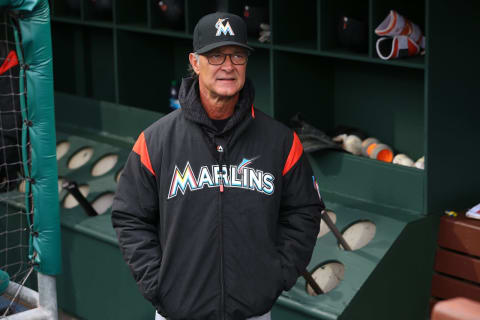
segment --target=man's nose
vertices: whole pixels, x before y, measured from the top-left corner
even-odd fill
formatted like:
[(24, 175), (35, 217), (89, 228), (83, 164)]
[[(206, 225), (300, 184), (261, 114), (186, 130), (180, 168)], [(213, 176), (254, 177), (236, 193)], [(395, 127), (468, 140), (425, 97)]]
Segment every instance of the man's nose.
[(234, 69), (233, 68), (233, 64), (232, 60), (231, 55), (226, 55), (224, 63), (222, 64), (222, 68), (228, 70)]

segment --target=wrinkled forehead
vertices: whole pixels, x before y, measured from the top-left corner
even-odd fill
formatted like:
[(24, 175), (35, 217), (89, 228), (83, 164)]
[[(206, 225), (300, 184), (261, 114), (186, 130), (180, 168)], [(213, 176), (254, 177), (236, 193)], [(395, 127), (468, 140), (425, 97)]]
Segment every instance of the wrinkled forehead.
[(225, 45), (227, 46), (222, 46), (211, 50), (211, 51), (208, 52), (208, 54), (213, 53), (249, 53), (249, 50), (240, 46), (232, 45)]

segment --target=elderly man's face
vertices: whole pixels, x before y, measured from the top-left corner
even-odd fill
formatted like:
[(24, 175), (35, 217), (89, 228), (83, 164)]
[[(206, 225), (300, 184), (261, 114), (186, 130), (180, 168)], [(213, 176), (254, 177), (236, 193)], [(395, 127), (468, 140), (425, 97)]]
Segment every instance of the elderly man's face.
[[(199, 79), (200, 90), (207, 90), (210, 96), (231, 97), (236, 96), (243, 87), (245, 82), (246, 64), (234, 64), (242, 61), (241, 57), (248, 57), (248, 51), (242, 47), (236, 46), (224, 46), (213, 50), (203, 55), (200, 55), (198, 63), (189, 58)], [(217, 66), (211, 63), (220, 63), (225, 54), (230, 55), (225, 57), (225, 61)]]

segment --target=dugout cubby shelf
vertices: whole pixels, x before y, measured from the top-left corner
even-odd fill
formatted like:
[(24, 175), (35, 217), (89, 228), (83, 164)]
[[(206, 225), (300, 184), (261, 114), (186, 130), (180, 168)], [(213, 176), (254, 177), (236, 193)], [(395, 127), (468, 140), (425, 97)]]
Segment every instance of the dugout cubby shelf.
[(105, 22), (113, 22), (113, 7), (111, 4), (114, 0), (88, 0), (83, 3), (84, 12), (84, 16), (85, 20)]
[(170, 8), (168, 9), (175, 13), (172, 16), (166, 15), (162, 9), (159, 1), (153, 0), (149, 0), (149, 11), (150, 27), (155, 28), (173, 30), (186, 32), (187, 28), (186, 11), (186, 0), (181, 0), (174, 3), (173, 2), (169, 5), (175, 6), (175, 8)]
[(53, 49), (55, 52), (55, 60), (54, 69), (55, 83), (59, 91), (66, 92), (95, 99), (109, 101), (115, 101), (114, 63), (113, 32), (110, 28), (101, 27), (85, 26), (79, 27), (71, 23), (65, 25), (60, 29), (53, 29), (52, 34), (58, 40), (52, 43)]
[(200, 18), (208, 13), (216, 11), (216, 4), (220, 1), (214, 0), (197, 1), (195, 0), (185, 0), (186, 22), (186, 29), (188, 34), (193, 34), (195, 25)]
[[(52, 22), (57, 127), (61, 138), (86, 139), (94, 145), (103, 144), (105, 152), (115, 149), (127, 154), (141, 130), (169, 111), (170, 82), (187, 75), (188, 54), (191, 50), (194, 26), (199, 18), (216, 7), (242, 15), (245, 5), (266, 7), (272, 32), (271, 41), (263, 43), (250, 34), (250, 44), (255, 50), (248, 61), (247, 76), (253, 81), (256, 91), (255, 107), (285, 123), (299, 111), (310, 124), (324, 131), (343, 125), (357, 127), (415, 160), (425, 155), (425, 170), (391, 164), (349, 154), (327, 151), (308, 155), (328, 208), (335, 211), (340, 231), (355, 221), (365, 219), (375, 223), (377, 233), (368, 245), (354, 252), (345, 252), (339, 248), (331, 232), (319, 239), (309, 271), (331, 260), (344, 265), (344, 278), (336, 288), (324, 295), (312, 297), (305, 291), (305, 282), (300, 279), (291, 291), (283, 294), (274, 308), (274, 320), (319, 319), (424, 319), (426, 314), (438, 216), (444, 210), (478, 203), (478, 148), (472, 150), (472, 142), (480, 139), (478, 124), (477, 92), (474, 65), (478, 45), (472, 41), (480, 31), (474, 17), (480, 14), (480, 5), (470, 2), (395, 0), (315, 0), (311, 1), (237, 0), (183, 1), (184, 11), (180, 23), (174, 26), (159, 13), (157, 0), (112, 0), (111, 16), (96, 15), (88, 0), (79, 1), (79, 9), (72, 9), (67, 2), (55, 0)], [(114, 278), (120, 278), (134, 305), (120, 296), (115, 296), (115, 305), (130, 305), (150, 320), (152, 311), (140, 298), (121, 260), (107, 213), (90, 219), (78, 208), (62, 209), (62, 225), (67, 259), (65, 275), (60, 277), (61, 291), (68, 295), (68, 282), (75, 282), (76, 289), (87, 295), (92, 286), (81, 266), (92, 251), (105, 267), (96, 271), (95, 279), (101, 283), (101, 272), (109, 273), (104, 285), (114, 287)], [(374, 30), (387, 15), (392, 8), (421, 27), (427, 39), (425, 55), (388, 61), (377, 58)], [(341, 14), (366, 21), (368, 32), (365, 49), (351, 52), (340, 44), (337, 32)], [(88, 199), (92, 201), (103, 193), (115, 191), (115, 179), (126, 158), (120, 155), (118, 164), (109, 174), (108, 183), (100, 184), (83, 168), (73, 175), (83, 183), (95, 186)], [(99, 310), (106, 307), (95, 301), (108, 295), (101, 290), (86, 301), (74, 295), (60, 301), (60, 306), (82, 318), (97, 319), (97, 315), (83, 313), (92, 305)]]
[[(170, 37), (160, 37), (156, 35), (139, 33), (120, 30), (118, 33), (118, 62), (120, 103), (127, 105), (135, 105), (145, 109), (154, 110), (164, 113), (168, 113), (170, 111), (168, 103), (170, 96), (169, 88), (172, 81), (175, 80), (179, 83), (182, 77), (186, 77), (188, 62), (188, 55), (191, 45), (191, 40), (181, 40)], [(142, 91), (141, 95), (137, 94)]]
[(113, 0), (97, 0), (93, 1), (89, 0), (53, 0), (53, 8), (52, 12), (55, 17), (64, 18), (71, 18), (79, 20), (86, 20), (102, 22), (113, 22)]
[[(338, 36), (338, 31), (341, 26), (340, 18), (344, 16), (355, 19), (365, 24), (365, 32), (369, 32), (369, 9), (368, 0), (354, 1), (356, 0), (344, 0), (340, 1), (321, 1), (320, 4), (321, 7), (319, 11), (320, 28), (324, 29), (325, 31), (320, 38), (320, 49), (327, 51), (341, 51), (351, 53), (345, 49), (340, 48)], [(368, 40), (365, 44), (364, 48), (359, 49), (355, 53), (362, 55), (368, 56)], [(367, 36), (367, 39), (372, 37)]]
[[(298, 48), (302, 48), (314, 50), (318, 49), (318, 36), (321, 31), (318, 27), (318, 22), (317, 11), (318, 1), (303, 1), (294, 5), (290, 0), (272, 1), (272, 22), (273, 43), (277, 45), (283, 45)], [(291, 23), (291, 19), (294, 15), (302, 18), (295, 21), (295, 23)]]
[(147, 5), (139, 5), (137, 1), (123, 1), (119, 2), (116, 2), (115, 13), (115, 17), (117, 25), (122, 25), (140, 27), (147, 27), (149, 24)]
[[(228, 11), (236, 14), (243, 17), (246, 12), (245, 7), (248, 5), (249, 9), (248, 13), (250, 18), (256, 21), (262, 20), (263, 23), (271, 25), (272, 18), (271, 17), (271, 11), (270, 7), (271, 5), (268, 0), (255, 0), (251, 1), (247, 0), (229, 0), (226, 5), (228, 5)], [(251, 46), (255, 47), (268, 48), (271, 46), (271, 42), (260, 42), (258, 39), (259, 26), (255, 27), (251, 26), (247, 28), (248, 36), (248, 41)]]
[(80, 1), (78, 0), (67, 0), (69, 1), (61, 0), (54, 0), (53, 3), (52, 13), (57, 17), (61, 17), (77, 19), (80, 20), (82, 15), (82, 5)]

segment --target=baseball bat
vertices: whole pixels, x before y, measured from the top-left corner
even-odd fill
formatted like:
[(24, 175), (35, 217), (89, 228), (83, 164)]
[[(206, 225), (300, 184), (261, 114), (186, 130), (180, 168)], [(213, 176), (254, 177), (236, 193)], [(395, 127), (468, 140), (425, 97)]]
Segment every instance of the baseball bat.
[(321, 213), (322, 218), (333, 233), (344, 249), (348, 251), (352, 251), (351, 247), (348, 244), (341, 233), (339, 231), (328, 215), (325, 210), (322, 210), (322, 215)]
[(98, 214), (88, 201), (79, 190), (78, 187), (77, 183), (73, 181), (67, 181), (61, 186), (65, 189), (74, 197), (84, 210), (87, 215), (90, 216), (97, 216)]

